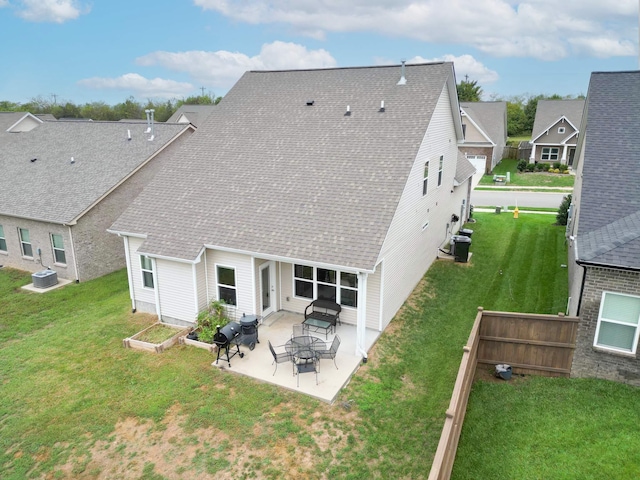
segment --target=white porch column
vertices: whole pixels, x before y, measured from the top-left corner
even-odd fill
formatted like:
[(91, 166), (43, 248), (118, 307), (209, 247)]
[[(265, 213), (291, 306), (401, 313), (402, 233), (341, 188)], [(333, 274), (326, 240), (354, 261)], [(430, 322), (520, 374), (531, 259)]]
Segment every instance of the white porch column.
[(529, 163), (533, 163), (535, 159), (536, 151), (536, 144), (532, 144), (531, 155), (530, 153)]
[(136, 313), (136, 305), (133, 281), (132, 275), (133, 275), (130, 255), (129, 240), (129, 236), (122, 236), (124, 243), (126, 261), (127, 275), (128, 279), (129, 287), (130, 298), (132, 303), (132, 313)]
[(358, 285), (357, 302), (358, 306), (357, 313), (356, 350), (355, 355), (362, 355), (364, 361), (366, 362), (367, 357), (366, 342), (366, 314), (367, 292), (367, 285), (368, 273), (358, 273)]
[(566, 164), (567, 162), (567, 156), (568, 146), (569, 145), (565, 144), (563, 150), (561, 161), (562, 164)]

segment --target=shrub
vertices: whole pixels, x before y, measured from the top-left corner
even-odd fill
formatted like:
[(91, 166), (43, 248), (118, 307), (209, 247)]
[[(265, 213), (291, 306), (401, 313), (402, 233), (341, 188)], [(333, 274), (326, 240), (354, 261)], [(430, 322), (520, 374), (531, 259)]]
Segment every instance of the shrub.
[(206, 309), (200, 312), (197, 317), (198, 339), (203, 342), (208, 343), (213, 343), (213, 338), (216, 332), (216, 325), (221, 327), (227, 324), (230, 320), (227, 315), (225, 307), (226, 303), (222, 300), (213, 300)]
[(560, 169), (561, 163), (559, 162), (554, 162), (553, 164), (553, 168), (556, 169)]
[(565, 172), (568, 171), (569, 168), (568, 165), (564, 164), (561, 164), (559, 168), (561, 172)]
[(533, 172), (535, 168), (535, 164), (529, 163), (526, 166), (526, 171), (529, 172)]
[(554, 173), (558, 174), (559, 172), (560, 174), (560, 169), (556, 168), (554, 169)]
[(547, 168), (546, 164), (542, 163), (539, 163), (535, 164), (535, 170), (538, 171), (543, 171)]
[(550, 167), (548, 170), (549, 173), (554, 173), (554, 171), (553, 167)]
[(523, 172), (526, 171), (528, 163), (528, 161), (523, 159), (521, 160), (519, 160), (517, 164), (517, 169), (519, 172)]
[(569, 210), (571, 203), (572, 199), (572, 195), (568, 193), (563, 199), (559, 207), (558, 212), (556, 216), (556, 222), (558, 225), (562, 225), (566, 226), (568, 222)]

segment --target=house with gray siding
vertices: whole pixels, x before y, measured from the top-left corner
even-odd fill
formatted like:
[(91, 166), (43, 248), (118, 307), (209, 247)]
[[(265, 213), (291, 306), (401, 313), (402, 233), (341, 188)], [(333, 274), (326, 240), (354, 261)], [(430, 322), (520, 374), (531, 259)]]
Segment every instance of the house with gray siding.
[(575, 153), (577, 140), (585, 102), (584, 98), (570, 100), (538, 100), (532, 133), (530, 163), (547, 163), (552, 164), (558, 162), (572, 167)]
[(592, 74), (582, 121), (576, 156), (576, 180), (567, 232), (569, 243), (569, 315), (579, 315), (580, 319), (571, 376), (604, 378), (640, 386), (640, 354), (638, 348), (640, 329), (640, 189), (638, 183), (640, 176), (640, 140), (637, 134), (640, 127), (640, 71), (623, 72), (597, 72)]
[(501, 101), (493, 102), (461, 102), (460, 106), (464, 133), (464, 143), (460, 146), (460, 150), (479, 172), (486, 174), (491, 173), (496, 165), (501, 161), (507, 140), (507, 115), (506, 102)]
[(284, 71), (253, 71), (245, 73), (179, 151), (171, 169), (163, 169), (109, 229), (121, 238), (127, 258), (132, 309), (156, 313), (163, 321), (193, 325), (199, 312), (213, 299), (223, 299), (237, 313), (255, 314), (265, 317), (277, 311), (301, 312), (315, 298), (328, 298), (342, 305), (341, 322), (357, 326), (356, 354), (366, 358), (365, 331), (382, 332), (438, 255), (438, 248), (446, 244), (468, 216), (473, 167), (457, 150), (463, 137), (452, 62), (415, 65)]
[(153, 140), (146, 124), (119, 122), (73, 122), (47, 121), (28, 113), (0, 113), (0, 251), (0, 264), (36, 273), (50, 266), (60, 278), (78, 281), (89, 280), (124, 267), (125, 259), (121, 243), (106, 231), (172, 154), (176, 147), (194, 131), (194, 126), (182, 124), (157, 124), (153, 126)]

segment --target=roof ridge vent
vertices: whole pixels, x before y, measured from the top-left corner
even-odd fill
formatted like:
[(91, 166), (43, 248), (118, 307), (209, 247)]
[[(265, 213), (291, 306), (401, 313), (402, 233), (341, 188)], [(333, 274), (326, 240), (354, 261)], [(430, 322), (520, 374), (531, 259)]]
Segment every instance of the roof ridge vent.
[(345, 114), (343, 115), (347, 116), (350, 116), (351, 114), (350, 105), (347, 105)]
[(314, 104), (314, 100), (307, 100), (306, 103), (307, 106), (313, 106)]
[(403, 60), (401, 61), (402, 63), (401, 78), (397, 84), (398, 85), (404, 85), (408, 82), (406, 82), (405, 71), (405, 66), (406, 60)]
[(384, 100), (381, 100), (381, 102), (379, 112), (384, 112), (385, 110)]

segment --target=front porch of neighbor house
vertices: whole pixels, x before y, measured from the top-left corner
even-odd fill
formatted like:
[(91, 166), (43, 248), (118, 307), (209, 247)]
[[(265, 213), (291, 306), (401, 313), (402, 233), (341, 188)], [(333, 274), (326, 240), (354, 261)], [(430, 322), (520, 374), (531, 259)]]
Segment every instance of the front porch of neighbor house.
[[(335, 363), (329, 359), (322, 359), (317, 377), (318, 385), (314, 373), (303, 373), (298, 380), (293, 373), (293, 364), (289, 362), (274, 364), (272, 355), (268, 347), (269, 340), (274, 347), (284, 345), (292, 336), (293, 325), (303, 322), (304, 318), (301, 314), (284, 311), (278, 311), (266, 317), (258, 328), (259, 342), (252, 351), (246, 346), (240, 344), (240, 350), (245, 356), (234, 355), (230, 360), (231, 367), (229, 367), (226, 356), (222, 354), (216, 366), (216, 353), (212, 358), (212, 366), (284, 388), (306, 394), (325, 402), (332, 403), (340, 391), (349, 381), (351, 377), (362, 363), (363, 357), (356, 354), (356, 325), (343, 324), (338, 326), (335, 333), (329, 333), (327, 340), (324, 333), (309, 333), (319, 338), (329, 347), (335, 335), (340, 337), (341, 343), (337, 352)], [(367, 352), (374, 344), (382, 333), (371, 329), (366, 329), (366, 346)], [(235, 345), (229, 352), (236, 351)], [(278, 350), (283, 351), (281, 346)]]

